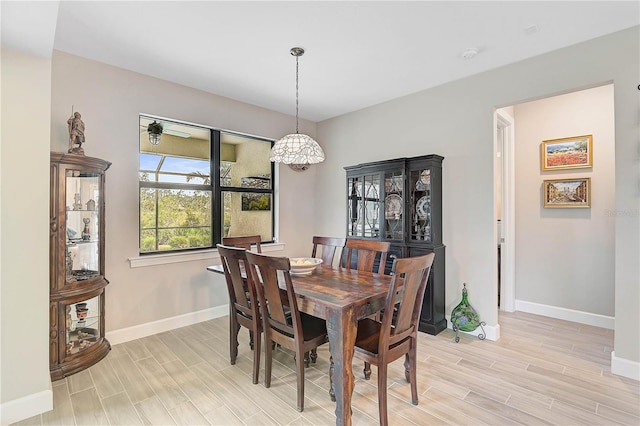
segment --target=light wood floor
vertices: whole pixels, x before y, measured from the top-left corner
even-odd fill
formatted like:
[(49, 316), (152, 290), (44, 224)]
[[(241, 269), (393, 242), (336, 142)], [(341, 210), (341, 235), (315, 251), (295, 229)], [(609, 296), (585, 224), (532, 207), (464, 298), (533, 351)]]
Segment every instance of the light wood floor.
[[(639, 382), (610, 374), (610, 354), (613, 344), (613, 331), (522, 313), (500, 313), (501, 339), (497, 342), (483, 341), (465, 334), (456, 345), (451, 329), (435, 336), (420, 333), (418, 355), (418, 376), (419, 406), (410, 405), (410, 387), (404, 380), (402, 359), (393, 364), (389, 372), (389, 420), (391, 425), (499, 425), (516, 424), (597, 425), (640, 425), (640, 401)], [(281, 349), (276, 350), (271, 389), (264, 388), (262, 372), (259, 385), (252, 385), (250, 376), (252, 361), (247, 332), (242, 328), (238, 363), (233, 367), (228, 362), (228, 321), (225, 317), (114, 346), (105, 359), (89, 369), (53, 383), (54, 410), (17, 423), (21, 425), (103, 425), (164, 424), (275, 425), (335, 425), (334, 407), (328, 396), (328, 346), (321, 347), (317, 363), (306, 370), (305, 409), (301, 414), (295, 408), (296, 394), (293, 356)], [(352, 407), (354, 425), (378, 425), (376, 377), (375, 367), (370, 382), (362, 379), (362, 363), (354, 362), (356, 381)]]

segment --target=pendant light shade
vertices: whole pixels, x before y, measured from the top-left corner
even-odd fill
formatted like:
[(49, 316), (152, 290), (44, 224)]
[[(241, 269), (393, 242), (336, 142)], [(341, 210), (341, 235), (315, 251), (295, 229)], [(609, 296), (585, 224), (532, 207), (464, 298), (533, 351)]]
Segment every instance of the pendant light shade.
[(271, 151), (270, 160), (274, 162), (278, 162), (286, 164), (315, 164), (324, 161), (324, 153), (322, 149), (315, 140), (306, 134), (294, 133), (285, 136), (276, 142)]
[(297, 47), (293, 47), (290, 52), (296, 59), (296, 133), (289, 134), (278, 140), (272, 148), (270, 155), (270, 161), (282, 163), (289, 165), (292, 169), (300, 171), (308, 168), (310, 164), (316, 164), (322, 162), (325, 158), (323, 150), (315, 140), (306, 134), (300, 134), (298, 128), (298, 83), (299, 79), (298, 66), (298, 58), (304, 54), (304, 49)]

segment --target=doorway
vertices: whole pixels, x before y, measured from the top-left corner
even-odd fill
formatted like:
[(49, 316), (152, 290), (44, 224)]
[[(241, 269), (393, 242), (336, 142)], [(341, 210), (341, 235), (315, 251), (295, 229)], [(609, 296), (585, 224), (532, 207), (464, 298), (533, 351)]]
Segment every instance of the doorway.
[[(612, 329), (614, 314), (614, 291), (610, 281), (614, 271), (614, 219), (602, 213), (615, 210), (615, 155), (613, 84), (599, 86), (533, 100), (497, 109), (494, 118), (495, 233), (496, 255), (495, 265), (499, 298), (496, 302), (497, 309), (511, 312), (517, 310)], [(551, 170), (543, 168), (540, 151), (544, 141), (560, 139), (580, 135), (588, 135), (598, 142), (593, 144), (594, 166), (562, 167)], [(589, 178), (589, 204), (583, 208), (549, 208), (544, 202), (543, 186), (546, 181)], [(515, 123), (517, 119), (518, 125), (517, 153), (515, 149)], [(589, 288), (588, 297), (583, 289)]]

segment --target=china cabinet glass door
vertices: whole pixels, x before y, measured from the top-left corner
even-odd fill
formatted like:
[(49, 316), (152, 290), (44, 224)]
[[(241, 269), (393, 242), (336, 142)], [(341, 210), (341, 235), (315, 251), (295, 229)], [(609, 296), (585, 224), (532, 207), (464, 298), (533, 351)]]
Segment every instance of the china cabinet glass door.
[(101, 335), (100, 330), (102, 329), (100, 325), (101, 315), (100, 296), (99, 296), (73, 304), (66, 305), (65, 311), (66, 313), (66, 355), (73, 355), (89, 347), (100, 340)]
[(404, 198), (404, 177), (401, 170), (385, 171), (385, 185), (384, 212), (385, 216), (384, 237), (386, 239), (403, 240), (403, 228), (404, 207), (405, 203)]
[(378, 237), (380, 233), (380, 217), (379, 213), (380, 205), (380, 174), (373, 174), (354, 177), (348, 179), (348, 186), (349, 190), (348, 203), (349, 227), (348, 236), (373, 237)]
[(100, 274), (100, 220), (98, 207), (101, 190), (101, 174), (82, 172), (78, 170), (67, 170), (66, 175), (66, 233), (67, 237), (66, 254), (66, 275), (68, 284), (95, 277)]
[(418, 169), (416, 170), (411, 170), (409, 175), (410, 183), (412, 214), (412, 221), (410, 229), (410, 239), (419, 241), (432, 242), (431, 194), (431, 169)]

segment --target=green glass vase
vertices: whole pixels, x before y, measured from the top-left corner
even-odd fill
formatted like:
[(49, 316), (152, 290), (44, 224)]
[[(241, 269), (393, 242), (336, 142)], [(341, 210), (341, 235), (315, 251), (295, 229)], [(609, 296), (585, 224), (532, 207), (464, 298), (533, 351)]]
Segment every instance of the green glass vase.
[(479, 339), (483, 340), (485, 337), (483, 325), (486, 324), (482, 321), (481, 321), (477, 312), (470, 304), (468, 298), (468, 293), (466, 287), (466, 283), (463, 283), (462, 300), (453, 310), (451, 316), (452, 327), (456, 334), (455, 341), (459, 343), (459, 338), (458, 331), (470, 332), (474, 331), (480, 326), (482, 329), (482, 333), (478, 335)]

